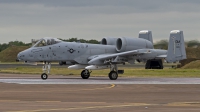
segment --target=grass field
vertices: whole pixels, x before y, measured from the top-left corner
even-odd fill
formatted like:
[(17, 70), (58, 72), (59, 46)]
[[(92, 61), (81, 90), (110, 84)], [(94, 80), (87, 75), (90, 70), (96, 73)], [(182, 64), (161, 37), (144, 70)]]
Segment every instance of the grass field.
[(17, 55), (19, 52), (28, 48), (28, 46), (11, 46), (1, 52), (0, 53), (0, 62), (15, 62), (17, 57)]
[[(150, 70), (146, 70), (143, 68), (120, 68), (125, 70), (125, 73), (121, 75), (121, 74), (118, 76), (131, 77), (200, 77), (200, 69), (178, 69), (166, 68), (162, 70), (156, 70), (158, 69)], [(8, 73), (25, 74), (35, 74), (39, 75), (42, 73), (42, 69), (41, 68), (29, 67), (17, 67), (15, 68), (6, 68), (0, 69), (0, 72), (3, 73)], [(72, 70), (65, 68), (63, 68), (55, 67), (51, 69), (51, 74), (56, 75), (70, 75), (79, 76), (81, 71), (82, 70)], [(91, 74), (91, 76), (108, 76), (109, 70), (107, 69), (103, 70), (93, 70)]]

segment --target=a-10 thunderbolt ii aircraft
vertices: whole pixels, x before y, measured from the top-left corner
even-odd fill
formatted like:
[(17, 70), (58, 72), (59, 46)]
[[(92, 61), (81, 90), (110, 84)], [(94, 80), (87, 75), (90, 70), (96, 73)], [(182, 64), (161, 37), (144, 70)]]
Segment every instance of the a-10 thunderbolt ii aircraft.
[(163, 67), (162, 63), (162, 59), (164, 59), (168, 62), (176, 62), (183, 59), (186, 59), (185, 45), (184, 40), (183, 31), (178, 30), (174, 30), (170, 32), (168, 50), (154, 49), (151, 31), (145, 30), (139, 32), (139, 38), (135, 38), (125, 37), (116, 38), (106, 37), (102, 39), (101, 44), (94, 44), (71, 42), (65, 42), (60, 40), (56, 38), (44, 38), (40, 39), (37, 43), (30, 48), (19, 53), (16, 60), (24, 61), (27, 63), (44, 62), (43, 68), (44, 72), (41, 76), (42, 79), (47, 79), (51, 66), (51, 62), (60, 62), (60, 64), (70, 64), (69, 69), (83, 69), (80, 76), (84, 79), (88, 79), (90, 76), (91, 70), (100, 69), (110, 69), (110, 73), (108, 75), (111, 80), (116, 80), (119, 74), (125, 72), (122, 70), (118, 70), (117, 64), (125, 64), (125, 61), (133, 65), (136, 60), (142, 62), (146, 62), (146, 69), (154, 69), (152, 68), (162, 69)]

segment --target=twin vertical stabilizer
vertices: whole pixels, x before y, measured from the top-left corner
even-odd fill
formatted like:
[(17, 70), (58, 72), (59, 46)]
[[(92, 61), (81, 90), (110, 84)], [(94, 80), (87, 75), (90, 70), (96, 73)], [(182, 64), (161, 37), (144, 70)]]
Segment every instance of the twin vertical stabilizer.
[(175, 62), (181, 60), (186, 59), (186, 55), (185, 46), (184, 40), (183, 31), (178, 30), (174, 30), (170, 32), (169, 42), (168, 46), (167, 59), (166, 57), (167, 62)]
[(148, 30), (143, 30), (139, 32), (139, 38), (142, 38), (148, 40), (153, 44), (152, 32)]

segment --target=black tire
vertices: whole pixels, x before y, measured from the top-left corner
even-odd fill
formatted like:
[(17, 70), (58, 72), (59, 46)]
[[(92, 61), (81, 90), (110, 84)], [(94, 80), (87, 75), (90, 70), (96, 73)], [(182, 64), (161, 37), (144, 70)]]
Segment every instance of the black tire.
[(111, 80), (116, 80), (118, 77), (118, 73), (114, 71), (111, 71), (109, 74), (110, 81)]
[(45, 73), (44, 73), (41, 75), (41, 79), (46, 80), (48, 77), (49, 76)]
[(149, 60), (146, 62), (145, 69), (163, 69), (163, 64), (162, 59), (151, 59), (153, 60)]
[[(82, 80), (83, 79), (88, 79), (90, 76), (90, 72), (87, 70), (83, 70), (81, 73)], [(87, 72), (87, 73), (86, 74), (86, 72)]]

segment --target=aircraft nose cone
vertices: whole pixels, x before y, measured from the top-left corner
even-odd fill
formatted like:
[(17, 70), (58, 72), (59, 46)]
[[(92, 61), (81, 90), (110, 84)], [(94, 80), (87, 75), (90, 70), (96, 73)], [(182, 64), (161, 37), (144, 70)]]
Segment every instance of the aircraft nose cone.
[(20, 54), (21, 53), (18, 53), (17, 58), (19, 58)]
[(19, 52), (17, 56), (17, 57), (16, 61), (20, 61), (22, 56), (21, 54), (23, 53)]

